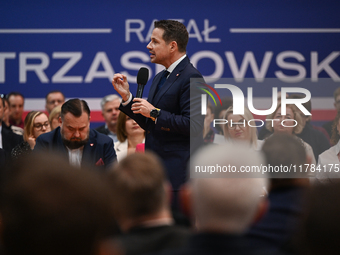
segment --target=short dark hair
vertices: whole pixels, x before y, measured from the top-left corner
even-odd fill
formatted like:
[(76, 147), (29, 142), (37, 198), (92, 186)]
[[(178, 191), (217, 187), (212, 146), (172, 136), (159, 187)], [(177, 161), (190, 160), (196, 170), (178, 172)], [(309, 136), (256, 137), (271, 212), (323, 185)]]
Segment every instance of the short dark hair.
[(81, 171), (70, 165), (65, 159), (49, 154), (39, 154), (33, 153), (16, 165), (8, 175), (1, 187), (1, 193), (0, 206), (2, 219), (3, 237), (3, 243), (6, 255), (47, 255), (58, 255), (62, 254), (69, 255), (94, 255), (98, 243), (116, 234), (113, 210), (113, 202), (110, 195), (110, 191), (107, 181), (96, 172), (85, 169)]
[(186, 52), (186, 47), (189, 39), (189, 35), (185, 25), (177, 21), (173, 20), (162, 20), (158, 21), (154, 21), (154, 27), (157, 28), (164, 29), (163, 38), (166, 43), (170, 43), (172, 41), (176, 41), (177, 43), (179, 52)]
[(63, 93), (61, 91), (57, 90), (54, 90), (50, 91), (45, 97), (46, 102), (48, 97), (48, 96), (53, 93), (58, 93), (62, 94), (62, 95), (65, 100), (65, 97)]
[(22, 97), (23, 101), (25, 99), (23, 95), (24, 94), (22, 94), (19, 92), (10, 92), (10, 93), (6, 95), (6, 97), (8, 101), (9, 105), (10, 104), (9, 99), (11, 96), (18, 96)]
[(85, 100), (75, 99), (70, 99), (62, 105), (61, 112), (61, 114), (60, 115), (63, 121), (65, 114), (70, 113), (76, 117), (80, 117), (83, 113), (84, 112), (86, 112), (90, 118), (90, 110), (86, 101)]
[(150, 152), (144, 153), (135, 153), (129, 155), (115, 165), (114, 169), (108, 173), (108, 178), (112, 191), (112, 197), (115, 202), (115, 209), (118, 223), (120, 217), (126, 217), (132, 219), (156, 213), (160, 210), (166, 201), (164, 184), (166, 180), (164, 168), (159, 158), (154, 154)]

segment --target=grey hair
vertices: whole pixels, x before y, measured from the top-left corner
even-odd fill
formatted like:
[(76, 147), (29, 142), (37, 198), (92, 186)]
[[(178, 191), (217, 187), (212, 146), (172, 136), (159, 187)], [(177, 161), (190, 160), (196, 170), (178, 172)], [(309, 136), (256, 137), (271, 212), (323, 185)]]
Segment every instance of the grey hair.
[(104, 107), (107, 102), (110, 102), (115, 100), (119, 100), (121, 102), (122, 99), (116, 94), (109, 94), (111, 95), (106, 95), (101, 101), (100, 106), (101, 104), (101, 109), (104, 110)]

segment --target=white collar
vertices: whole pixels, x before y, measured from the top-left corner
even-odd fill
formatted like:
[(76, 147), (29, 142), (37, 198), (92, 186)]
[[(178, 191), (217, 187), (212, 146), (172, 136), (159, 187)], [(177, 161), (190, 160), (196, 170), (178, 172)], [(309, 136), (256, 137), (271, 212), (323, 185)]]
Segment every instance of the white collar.
[(186, 54), (183, 55), (183, 56), (173, 63), (172, 63), (168, 69), (166, 69), (169, 73), (173, 73), (172, 72), (177, 66), (186, 56)]

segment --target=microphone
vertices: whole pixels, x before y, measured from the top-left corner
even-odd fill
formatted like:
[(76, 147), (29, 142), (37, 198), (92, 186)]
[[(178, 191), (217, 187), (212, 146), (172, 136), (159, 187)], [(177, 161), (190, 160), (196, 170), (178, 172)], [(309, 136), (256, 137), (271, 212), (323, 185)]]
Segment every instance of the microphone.
[(149, 76), (149, 70), (147, 68), (143, 67), (141, 67), (138, 72), (137, 77), (137, 82), (138, 86), (137, 89), (136, 98), (142, 98), (143, 91), (146, 84), (148, 80)]

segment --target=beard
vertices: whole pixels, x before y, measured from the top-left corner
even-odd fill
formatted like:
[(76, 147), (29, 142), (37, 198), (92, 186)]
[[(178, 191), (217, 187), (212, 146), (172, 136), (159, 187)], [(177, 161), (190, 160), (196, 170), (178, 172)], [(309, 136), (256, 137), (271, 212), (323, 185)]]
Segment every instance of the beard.
[(63, 143), (65, 146), (72, 150), (74, 149), (78, 149), (85, 145), (89, 140), (89, 132), (88, 130), (87, 137), (83, 140), (82, 140), (79, 138), (71, 138), (70, 140), (66, 139), (65, 138), (62, 129), (61, 131), (61, 135)]
[(77, 149), (83, 146), (88, 142), (89, 138), (87, 137), (86, 139), (82, 140), (78, 139), (74, 139), (74, 138), (70, 140), (69, 140), (62, 138), (63, 142), (65, 146), (72, 150), (75, 149)]

